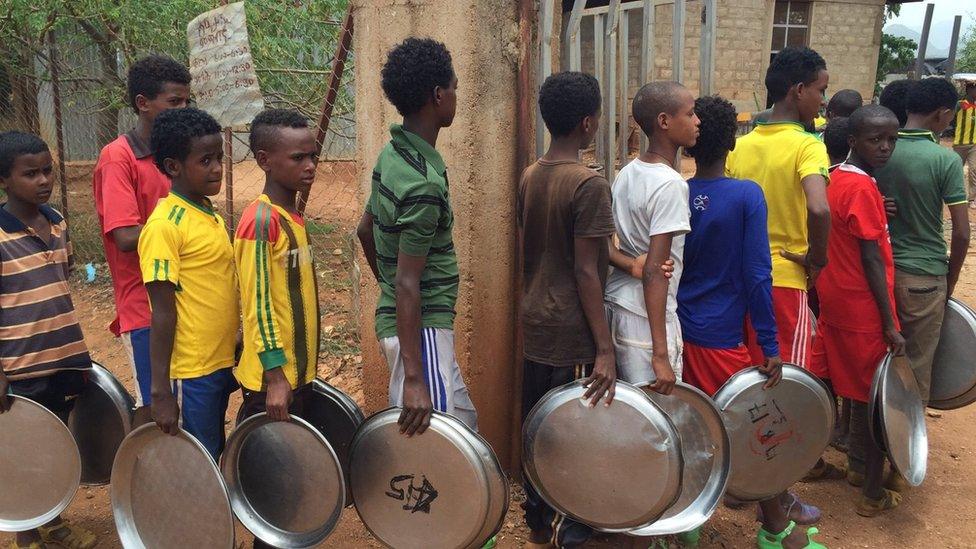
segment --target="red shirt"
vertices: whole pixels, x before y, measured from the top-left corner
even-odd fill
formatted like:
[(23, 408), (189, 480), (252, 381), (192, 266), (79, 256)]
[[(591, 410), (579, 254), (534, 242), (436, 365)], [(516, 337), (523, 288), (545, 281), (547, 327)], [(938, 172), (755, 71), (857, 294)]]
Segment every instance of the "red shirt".
[(849, 164), (841, 164), (831, 173), (827, 193), (831, 216), (831, 227), (828, 244), (828, 263), (818, 278), (816, 286), (820, 302), (820, 319), (837, 328), (858, 332), (879, 333), (883, 330), (881, 317), (866, 277), (861, 258), (859, 240), (873, 240), (878, 242), (885, 269), (889, 298), (896, 327), (898, 322), (894, 306), (894, 262), (883, 199), (875, 180), (861, 169)]
[(155, 165), (149, 147), (133, 132), (121, 136), (103, 148), (96, 165), (93, 178), (93, 191), (95, 204), (101, 227), (101, 233), (107, 261), (112, 278), (117, 314), (109, 328), (115, 335), (150, 326), (150, 308), (147, 294), (142, 281), (137, 251), (126, 252), (120, 251), (109, 233), (114, 229), (144, 224), (158, 202), (169, 193), (171, 182)]

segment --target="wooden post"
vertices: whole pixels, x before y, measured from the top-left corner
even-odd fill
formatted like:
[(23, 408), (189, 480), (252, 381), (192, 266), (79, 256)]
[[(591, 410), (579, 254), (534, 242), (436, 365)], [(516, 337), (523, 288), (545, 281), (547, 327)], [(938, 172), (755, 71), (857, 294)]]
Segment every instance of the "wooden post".
[(924, 70), (925, 57), (933, 14), (934, 4), (927, 4), (922, 31), (918, 48), (918, 54), (915, 65), (913, 79), (917, 80), (921, 78)]
[(585, 6), (586, 0), (574, 0), (574, 3), (567, 27), (567, 32), (564, 38), (568, 55), (569, 69), (573, 71), (581, 71), (581, 47), (579, 34), (582, 17), (582, 13)]
[[(641, 63), (640, 70), (640, 87), (648, 83), (654, 79), (653, 71), (654, 67), (655, 49), (654, 36), (655, 14), (655, 6), (653, 0), (643, 0)], [(640, 134), (640, 153), (647, 149), (648, 143), (647, 137), (641, 129)]]
[[(604, 57), (603, 51), (604, 47), (604, 28), (605, 16), (601, 14), (595, 14), (593, 17), (594, 35), (594, 72), (601, 85), (601, 96), (603, 99), (603, 105), (606, 105), (605, 97), (606, 83), (604, 79), (603, 61)], [(608, 124), (604, 122), (599, 125), (597, 133), (595, 137), (595, 156), (598, 162), (602, 161), (604, 157), (605, 136)], [(603, 115), (605, 121), (607, 113), (604, 110)]]
[(717, 16), (717, 0), (704, 0), (702, 7), (703, 16), (700, 49), (700, 65), (699, 96), (713, 95), (714, 91), (713, 77), (715, 64), (714, 52), (716, 40)]
[(684, 53), (685, 37), (684, 33), (685, 11), (685, 0), (674, 0), (673, 9), (672, 52), (672, 80), (676, 82), (683, 83), (684, 77), (683, 73), (684, 67)]
[(961, 28), (962, 18), (961, 14), (954, 17), (954, 23), (950, 43), (950, 47), (948, 55), (947, 64), (945, 70), (945, 74), (947, 78), (951, 78), (954, 74), (958, 43)]
[[(540, 24), (539, 70), (537, 76), (537, 84), (539, 88), (548, 76), (552, 75), (552, 50), (551, 46), (553, 29), (553, 18), (554, 0), (541, 0), (539, 20)], [(540, 109), (537, 105), (536, 110), (536, 157), (542, 156), (545, 151), (545, 128)]]
[[(234, 166), (233, 151), (233, 127), (228, 127), (224, 129), (223, 137), (224, 139), (224, 165), (225, 205), (226, 215), (224, 216), (226, 225), (229, 235), (233, 235), (236, 222), (236, 218), (234, 210), (234, 185), (233, 170)], [(224, 6), (228, 4), (228, 0), (220, 0), (220, 4)]]
[(59, 75), (57, 47), (53, 29), (49, 29), (47, 34), (49, 49), (49, 59), (52, 89), (52, 95), (55, 123), (56, 153), (57, 160), (56, 171), (59, 184), (61, 213), (67, 225), (69, 221), (69, 203), (66, 173), (63, 131), (63, 123)]
[(618, 80), (618, 109), (618, 159), (622, 167), (627, 163), (629, 155), (629, 148), (628, 144), (629, 138), (628, 92), (629, 82), (629, 18), (626, 13), (622, 13), (618, 27), (618, 48), (619, 54), (618, 58), (620, 74)]
[(614, 125), (616, 118), (616, 45), (621, 0), (611, 0), (608, 9), (604, 31), (603, 62), (603, 97), (604, 101), (603, 118), (606, 122), (605, 140), (603, 150), (604, 176), (612, 183), (615, 171), (615, 148), (614, 144), (616, 136)]

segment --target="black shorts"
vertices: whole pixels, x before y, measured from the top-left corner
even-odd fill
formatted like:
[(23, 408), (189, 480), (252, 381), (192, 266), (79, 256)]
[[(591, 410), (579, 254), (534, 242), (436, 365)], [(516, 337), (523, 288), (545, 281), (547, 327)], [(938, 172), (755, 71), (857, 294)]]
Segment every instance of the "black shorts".
[(30, 399), (45, 407), (60, 418), (62, 422), (67, 423), (68, 417), (73, 407), (75, 399), (83, 390), (88, 380), (88, 370), (62, 370), (48, 376), (10, 381), (10, 389), (12, 394)]

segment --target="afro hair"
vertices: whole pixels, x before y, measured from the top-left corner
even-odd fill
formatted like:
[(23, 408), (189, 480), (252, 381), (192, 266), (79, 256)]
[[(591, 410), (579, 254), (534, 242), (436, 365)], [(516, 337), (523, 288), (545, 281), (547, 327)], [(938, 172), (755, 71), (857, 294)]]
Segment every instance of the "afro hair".
[(542, 85), (539, 94), (539, 105), (545, 125), (555, 138), (567, 135), (577, 128), (585, 117), (594, 115), (600, 110), (601, 98), (599, 83), (593, 76), (580, 72), (565, 71), (549, 76)]
[(382, 88), (386, 96), (402, 116), (408, 116), (417, 112), (430, 100), (436, 87), (448, 88), (454, 76), (451, 54), (443, 43), (431, 39), (409, 38), (393, 48), (389, 53), (381, 72)]
[(141, 95), (149, 99), (156, 98), (166, 83), (173, 83), (185, 85), (190, 85), (191, 76), (187, 68), (182, 64), (167, 56), (159, 55), (150, 55), (135, 62), (129, 69), (127, 79), (127, 90), (130, 105), (138, 115), (136, 96)]
[(827, 153), (833, 163), (847, 158), (850, 151), (848, 138), (850, 134), (850, 126), (848, 117), (834, 117), (826, 126), (823, 133), (823, 141), (826, 147)]
[(49, 147), (41, 138), (34, 134), (15, 131), (0, 132), (0, 177), (9, 177), (14, 164), (17, 158), (24, 155), (29, 155), (38, 154), (49, 151)]
[(249, 143), (252, 153), (262, 149), (267, 150), (276, 136), (278, 128), (309, 128), (309, 123), (306, 117), (296, 110), (288, 109), (267, 109), (258, 114), (253, 120), (250, 127)]
[(775, 103), (785, 98), (791, 87), (800, 83), (808, 84), (817, 80), (820, 70), (826, 70), (826, 62), (817, 52), (809, 48), (788, 47), (776, 54), (766, 72), (765, 81), (769, 101)]
[(166, 175), (164, 160), (168, 158), (177, 160), (181, 162), (186, 160), (190, 152), (193, 139), (221, 133), (221, 127), (213, 117), (204, 111), (194, 108), (164, 110), (156, 119), (153, 125), (150, 142), (153, 151), (155, 164)]
[(711, 165), (722, 158), (734, 147), (737, 128), (737, 115), (735, 107), (727, 100), (717, 95), (696, 98), (694, 111), (700, 120), (699, 136), (695, 145), (687, 149), (687, 153), (694, 158), (699, 165)]
[(894, 113), (898, 119), (901, 127), (906, 124), (907, 120), (906, 100), (909, 89), (914, 85), (914, 81), (907, 79), (902, 79), (891, 82), (884, 87), (879, 97), (879, 104), (886, 107)]
[(959, 98), (956, 88), (947, 80), (943, 78), (933, 77), (919, 80), (908, 90), (905, 100), (906, 111), (911, 114), (929, 114), (941, 108), (953, 110)]

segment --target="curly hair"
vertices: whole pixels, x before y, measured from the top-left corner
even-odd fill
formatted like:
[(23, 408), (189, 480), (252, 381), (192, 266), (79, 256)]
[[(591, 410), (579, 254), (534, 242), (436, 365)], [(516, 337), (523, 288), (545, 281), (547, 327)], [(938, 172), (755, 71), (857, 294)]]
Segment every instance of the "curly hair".
[(940, 108), (954, 109), (959, 97), (956, 88), (947, 80), (943, 78), (933, 77), (917, 81), (908, 91), (905, 98), (905, 105), (907, 113), (924, 114), (929, 114)]
[(296, 110), (290, 109), (267, 109), (258, 114), (253, 120), (250, 127), (249, 144), (252, 152), (262, 149), (266, 150), (277, 133), (277, 128), (309, 128), (309, 123), (306, 117)]
[(695, 112), (700, 120), (699, 136), (695, 145), (687, 149), (687, 153), (694, 158), (699, 165), (710, 165), (721, 159), (725, 155), (734, 147), (737, 127), (737, 115), (735, 107), (727, 100), (717, 95), (700, 97), (695, 100)]
[(852, 113), (863, 105), (863, 97), (858, 91), (851, 89), (843, 89), (836, 92), (830, 99), (827, 104), (825, 112), (829, 115), (844, 117), (849, 117)]
[(430, 100), (435, 87), (447, 88), (454, 76), (451, 54), (443, 43), (427, 38), (408, 38), (390, 50), (381, 72), (382, 88), (386, 96), (402, 116), (406, 116), (416, 113)]
[(914, 85), (914, 81), (909, 79), (902, 79), (891, 82), (883, 88), (879, 97), (879, 104), (886, 107), (894, 113), (899, 120), (900, 126), (904, 126), (907, 121), (906, 99), (909, 89)]
[(10, 177), (13, 166), (17, 158), (24, 155), (28, 155), (37, 154), (50, 151), (48, 145), (38, 136), (34, 134), (16, 131), (8, 131), (0, 133), (0, 177)]
[(809, 48), (788, 47), (776, 54), (766, 72), (765, 81), (769, 100), (774, 103), (785, 98), (790, 88), (799, 83), (808, 84), (816, 80), (820, 71), (827, 69), (825, 60), (815, 51)]
[(823, 141), (826, 147), (830, 159), (846, 159), (850, 150), (848, 138), (850, 134), (850, 126), (848, 117), (834, 117), (826, 126), (823, 133)]
[(150, 142), (154, 157), (154, 162), (163, 174), (167, 173), (163, 161), (168, 158), (183, 161), (188, 157), (193, 139), (209, 135), (220, 134), (221, 128), (214, 118), (204, 111), (194, 108), (164, 110), (156, 119), (152, 127)]
[(539, 104), (543, 120), (547, 128), (555, 138), (570, 134), (582, 121), (585, 117), (595, 115), (600, 109), (601, 99), (599, 83), (593, 76), (580, 72), (565, 71), (551, 75), (543, 83), (539, 92)]
[(189, 85), (191, 80), (190, 73), (184, 65), (167, 56), (161, 55), (150, 55), (135, 62), (129, 69), (127, 79), (127, 92), (130, 105), (137, 115), (136, 96), (141, 95), (149, 99), (154, 99), (162, 90), (165, 83), (172, 83)]

